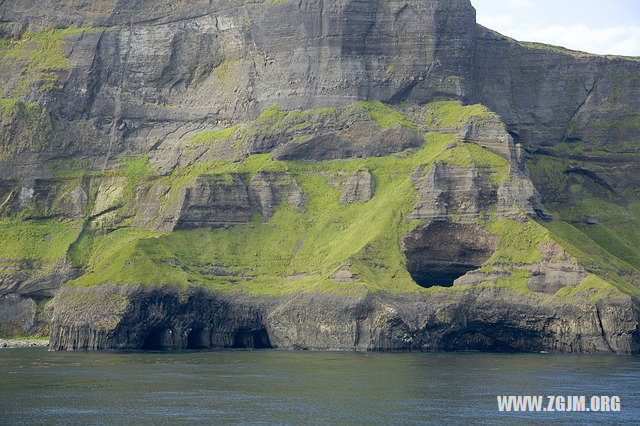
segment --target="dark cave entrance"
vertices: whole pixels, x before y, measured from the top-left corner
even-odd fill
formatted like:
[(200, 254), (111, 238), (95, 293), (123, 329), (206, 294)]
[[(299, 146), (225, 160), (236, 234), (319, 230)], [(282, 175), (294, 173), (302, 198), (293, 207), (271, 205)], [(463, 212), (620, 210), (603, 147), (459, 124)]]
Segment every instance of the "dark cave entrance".
[(464, 328), (451, 331), (445, 336), (443, 349), (449, 351), (474, 351), (507, 353), (516, 352), (537, 352), (543, 350), (545, 346), (539, 333), (501, 322), (472, 321), (468, 322)]
[(449, 287), (453, 286), (455, 280), (470, 271), (479, 268), (496, 251), (497, 237), (489, 233), (478, 225), (469, 223), (435, 222), (415, 229), (404, 237), (402, 247), (407, 260), (406, 266), (408, 271), (416, 283), (422, 287), (428, 288), (434, 286)]
[(210, 346), (209, 345), (207, 335), (202, 328), (194, 328), (188, 333), (187, 340), (187, 344), (186, 349), (204, 349)]
[(271, 348), (269, 337), (267, 332), (265, 329), (253, 330), (245, 328), (241, 328), (235, 333), (234, 337), (233, 348), (262, 349)]
[(168, 348), (167, 341), (167, 337), (172, 332), (168, 329), (163, 327), (159, 327), (149, 331), (144, 340), (141, 349), (146, 350), (164, 350)]

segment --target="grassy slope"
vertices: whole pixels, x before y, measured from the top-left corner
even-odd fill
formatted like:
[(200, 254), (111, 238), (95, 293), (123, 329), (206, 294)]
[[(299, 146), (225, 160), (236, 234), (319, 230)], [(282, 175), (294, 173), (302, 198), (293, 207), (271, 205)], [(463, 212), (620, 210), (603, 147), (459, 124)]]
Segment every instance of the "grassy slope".
[[(229, 290), (239, 288), (255, 293), (279, 293), (285, 291), (324, 289), (331, 290), (346, 286), (326, 279), (342, 265), (349, 265), (352, 272), (361, 276), (357, 285), (371, 289), (410, 291), (418, 289), (404, 268), (404, 259), (399, 247), (400, 237), (417, 224), (404, 219), (416, 194), (408, 176), (421, 164), (430, 163), (441, 154), (454, 137), (449, 135), (429, 134), (424, 149), (405, 158), (388, 157), (313, 163), (278, 162), (271, 160), (269, 154), (252, 156), (239, 163), (211, 163), (208, 170), (198, 169), (198, 173), (226, 174), (232, 172), (250, 175), (258, 171), (287, 171), (295, 176), (308, 200), (302, 213), (285, 205), (265, 224), (257, 214), (251, 226), (238, 226), (228, 229), (181, 231), (154, 237), (148, 231), (121, 230), (106, 237), (96, 246), (94, 253), (101, 253), (92, 259), (89, 268), (95, 272), (78, 279), (78, 284), (97, 284), (105, 281), (187, 285), (194, 284)], [(345, 205), (339, 203), (340, 191), (329, 184), (322, 173), (350, 172), (362, 169), (370, 170), (376, 182), (376, 195), (370, 202)], [(200, 273), (212, 265), (230, 272), (240, 272), (255, 279), (233, 283), (234, 277), (214, 277)], [(305, 240), (296, 254), (295, 250), (301, 240)], [(285, 277), (298, 276), (294, 280)]]
[[(460, 144), (451, 150), (446, 147), (455, 140), (455, 135), (431, 132), (426, 134), (423, 149), (405, 155), (311, 163), (273, 161), (269, 154), (253, 155), (240, 162), (214, 161), (175, 171), (173, 176), (163, 178), (165, 183), (178, 187), (201, 175), (243, 174), (248, 181), (257, 171), (287, 172), (295, 176), (308, 200), (302, 213), (284, 204), (266, 224), (256, 213), (252, 224), (225, 229), (181, 231), (160, 235), (145, 230), (126, 228), (97, 239), (84, 276), (75, 281), (74, 285), (95, 285), (104, 282), (153, 284), (198, 285), (224, 291), (243, 291), (255, 294), (277, 294), (299, 291), (348, 291), (360, 289), (375, 291), (454, 291), (458, 289), (423, 289), (414, 283), (404, 267), (405, 259), (400, 249), (401, 236), (419, 224), (405, 219), (417, 194), (409, 178), (419, 165), (442, 161), (465, 167), (478, 166), (493, 169), (496, 184), (509, 177), (507, 161), (473, 144)], [(554, 234), (554, 224), (547, 229), (534, 222), (523, 223), (500, 219), (493, 219), (482, 224), (491, 232), (500, 236), (498, 249), (485, 266), (511, 264), (515, 272), (511, 279), (500, 279), (496, 285), (527, 292), (526, 283), (530, 275), (516, 266), (540, 261), (539, 244), (559, 241), (583, 261), (593, 263), (592, 258), (603, 264), (596, 272), (608, 278), (615, 286), (593, 275), (581, 289), (600, 296), (615, 293), (616, 287), (626, 292), (636, 291), (610, 271), (610, 259), (597, 252), (586, 252)], [(455, 103), (437, 103), (424, 110), (425, 123), (419, 123), (398, 111), (377, 103), (359, 103), (350, 108), (361, 108), (382, 127), (406, 126), (418, 130), (422, 125), (455, 127), (471, 119), (481, 119), (490, 114), (481, 106), (462, 107)], [(376, 194), (370, 202), (345, 205), (339, 203), (340, 191), (327, 182), (327, 175), (346, 174), (363, 169), (369, 170), (375, 178)], [(303, 113), (287, 112), (275, 107), (268, 110), (255, 122), (242, 129), (235, 128), (204, 132), (194, 138), (202, 143), (212, 143), (234, 134), (274, 128)], [(347, 268), (359, 277), (354, 283), (337, 283), (329, 277), (341, 268)], [(562, 292), (561, 297), (569, 297), (580, 291)], [(233, 275), (220, 276), (220, 269)], [(332, 110), (318, 113), (340, 114)], [(216, 269), (216, 276), (206, 273)]]
[(79, 234), (79, 227), (77, 223), (66, 221), (48, 220), (24, 221), (13, 219), (1, 219), (0, 224), (0, 235), (2, 235), (2, 244), (0, 244), (0, 258), (10, 260), (33, 259), (48, 261), (55, 261), (65, 259), (67, 249)]
[[(563, 244), (577, 258), (599, 274), (640, 297), (640, 293), (631, 284), (631, 275), (638, 276), (640, 269), (640, 203), (627, 203), (621, 200), (637, 199), (637, 189), (630, 185), (620, 196), (601, 189), (594, 193), (593, 184), (588, 178), (581, 176), (568, 176), (562, 172), (569, 167), (583, 167), (596, 172), (600, 175), (606, 176), (606, 167), (612, 167), (608, 164), (603, 166), (586, 160), (591, 157), (607, 158), (615, 154), (598, 147), (588, 146), (585, 142), (556, 144), (550, 151), (554, 155), (537, 155), (528, 163), (534, 182), (545, 195), (547, 207), (556, 220), (544, 225), (552, 232), (555, 239)], [(637, 154), (627, 154), (628, 158)]]
[[(119, 169), (104, 174), (128, 177), (125, 203), (133, 201), (133, 187), (160, 180), (171, 188), (168, 197), (175, 196), (181, 186), (201, 175), (217, 175), (223, 180), (231, 173), (243, 174), (247, 182), (258, 171), (286, 172), (295, 176), (308, 200), (303, 211), (296, 211), (286, 204), (280, 207), (267, 224), (256, 213), (252, 224), (223, 229), (203, 229), (163, 234), (128, 226), (103, 235), (81, 235), (78, 223), (46, 221), (54, 230), (42, 229), (34, 220), (18, 223), (8, 218), (2, 234), (10, 236), (24, 228), (22, 241), (12, 237), (6, 249), (22, 258), (59, 259), (67, 257), (85, 269), (85, 274), (72, 285), (96, 285), (104, 282), (186, 286), (199, 285), (223, 291), (243, 291), (255, 294), (279, 294), (298, 291), (352, 291), (360, 289), (375, 291), (455, 291), (460, 288), (425, 290), (415, 284), (404, 267), (405, 259), (400, 249), (401, 236), (419, 224), (405, 219), (417, 194), (409, 176), (421, 165), (441, 161), (464, 167), (476, 166), (490, 168), (495, 185), (508, 178), (508, 164), (504, 159), (473, 144), (460, 143), (454, 148), (447, 148), (456, 135), (428, 132), (422, 149), (386, 157), (330, 161), (314, 163), (273, 161), (269, 154), (252, 155), (239, 162), (218, 160), (176, 170), (171, 176), (157, 177), (146, 155), (122, 160)], [(578, 290), (566, 291), (558, 296), (570, 297), (585, 290), (597, 295), (611, 294), (617, 288), (627, 293), (638, 293), (618, 271), (634, 272), (632, 266), (609, 253), (570, 225), (558, 221), (542, 226), (533, 222), (523, 223), (494, 218), (481, 225), (499, 236), (499, 248), (483, 269), (508, 265), (515, 271), (511, 279), (500, 279), (496, 285), (525, 292), (529, 274), (517, 266), (540, 261), (539, 244), (558, 241), (600, 277), (592, 276)], [(456, 127), (470, 120), (483, 119), (491, 114), (479, 105), (463, 107), (455, 103), (434, 103), (421, 112), (421, 121), (381, 104), (373, 102), (356, 104), (344, 111), (326, 110), (290, 113), (273, 106), (254, 122), (242, 128), (234, 127), (218, 131), (206, 131), (186, 142), (219, 143), (237, 135), (291, 126), (303, 128), (305, 116), (327, 114), (338, 115), (356, 110), (364, 112), (382, 128), (404, 126), (420, 131), (435, 127)], [(340, 191), (328, 182), (327, 176), (344, 176), (362, 168), (371, 171), (376, 185), (376, 194), (370, 202), (345, 205), (339, 203)], [(342, 268), (347, 268), (359, 278), (353, 283), (337, 283), (329, 277)], [(48, 234), (57, 241), (50, 247), (42, 244)], [(220, 270), (230, 274), (221, 277)]]

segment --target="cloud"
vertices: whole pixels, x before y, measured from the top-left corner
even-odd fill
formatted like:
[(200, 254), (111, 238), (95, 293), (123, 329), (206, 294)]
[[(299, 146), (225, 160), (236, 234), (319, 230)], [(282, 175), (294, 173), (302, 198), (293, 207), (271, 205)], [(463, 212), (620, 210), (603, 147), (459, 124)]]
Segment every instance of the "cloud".
[(534, 41), (563, 46), (568, 48), (601, 54), (633, 55), (640, 55), (640, 27), (612, 27), (601, 29), (594, 29), (582, 24), (568, 26), (554, 25), (537, 28), (513, 28), (508, 35), (519, 40), (528, 41)]
[(510, 37), (523, 41), (535, 41), (598, 54), (608, 54), (632, 56), (640, 56), (640, 26), (614, 26), (606, 28), (593, 28), (584, 24), (535, 26), (521, 23), (515, 16), (507, 13), (490, 15), (478, 13), (478, 22), (483, 25)]
[(533, 0), (507, 0), (503, 1), (504, 6), (508, 7), (529, 9), (534, 7), (534, 3)]
[(505, 28), (511, 30), (515, 28), (517, 22), (515, 18), (511, 15), (504, 14), (490, 15), (485, 15), (477, 12), (477, 22), (486, 27), (500, 32), (500, 29)]

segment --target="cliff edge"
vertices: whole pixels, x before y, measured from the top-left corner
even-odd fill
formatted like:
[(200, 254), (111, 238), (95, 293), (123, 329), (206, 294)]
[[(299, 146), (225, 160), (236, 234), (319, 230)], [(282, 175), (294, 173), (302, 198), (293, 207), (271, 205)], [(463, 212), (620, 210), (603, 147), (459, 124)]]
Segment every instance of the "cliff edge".
[(637, 353), (640, 349), (640, 217), (638, 203), (640, 96), (640, 59), (607, 57), (512, 40), (478, 25), (469, 0), (351, 0), (63, 1), (7, 0), (0, 5), (0, 227), (0, 336), (50, 333), (52, 350), (81, 349), (263, 347), (362, 350), (475, 350)]

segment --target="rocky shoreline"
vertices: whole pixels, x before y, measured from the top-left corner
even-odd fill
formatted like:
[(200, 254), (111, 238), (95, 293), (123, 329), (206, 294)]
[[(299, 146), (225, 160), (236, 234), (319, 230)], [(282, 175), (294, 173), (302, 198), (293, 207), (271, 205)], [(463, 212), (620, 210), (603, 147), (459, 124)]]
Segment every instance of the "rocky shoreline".
[(449, 351), (538, 352), (640, 354), (640, 308), (632, 297), (602, 298), (596, 301), (587, 298), (559, 301), (545, 294), (520, 294), (508, 289), (474, 286), (454, 291), (378, 294), (366, 292), (349, 296), (323, 293), (294, 294), (274, 297), (264, 297), (219, 293), (198, 288), (178, 289), (173, 287), (113, 286), (104, 285), (94, 288), (63, 288), (54, 301), (55, 311), (51, 326), (51, 350), (76, 350), (145, 349), (160, 350), (251, 348), (270, 348), (308, 350), (381, 351)]

